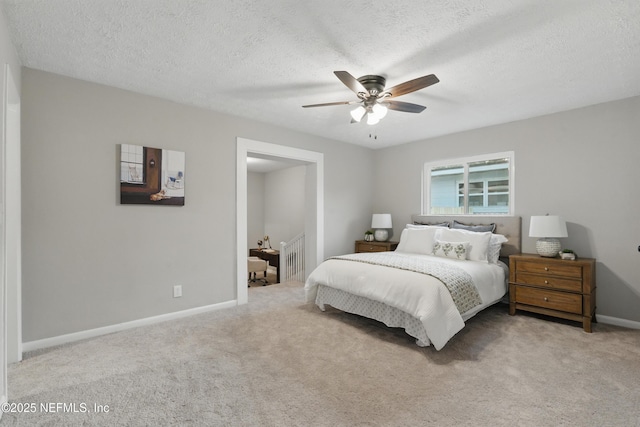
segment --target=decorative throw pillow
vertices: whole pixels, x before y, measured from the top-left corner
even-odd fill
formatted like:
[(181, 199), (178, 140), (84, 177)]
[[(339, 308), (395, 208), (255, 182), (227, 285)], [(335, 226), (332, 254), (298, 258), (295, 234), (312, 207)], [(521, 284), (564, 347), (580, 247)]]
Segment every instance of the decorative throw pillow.
[(449, 228), (449, 222), (433, 223), (427, 223), (415, 221), (413, 225), (420, 226), (426, 226), (445, 227)]
[(417, 222), (412, 223), (414, 224), (407, 224), (407, 228), (417, 228), (432, 227), (436, 227), (443, 228), (441, 227), (449, 228), (449, 223), (447, 222), (443, 222), (439, 224), (428, 224)]
[(455, 220), (454, 220), (451, 226), (452, 229), (462, 229), (470, 231), (479, 232), (494, 232), (496, 227), (495, 223), (484, 225), (473, 225), (461, 223)]
[(456, 259), (463, 260), (467, 259), (467, 254), (469, 242), (451, 242), (436, 240), (434, 244), (432, 254), (436, 256), (445, 257)]
[(468, 248), (467, 259), (474, 261), (488, 262), (488, 251), (489, 243), (492, 233), (488, 232), (476, 232), (459, 229), (449, 229), (441, 228), (436, 231), (435, 239), (451, 242), (468, 242), (469, 247)]

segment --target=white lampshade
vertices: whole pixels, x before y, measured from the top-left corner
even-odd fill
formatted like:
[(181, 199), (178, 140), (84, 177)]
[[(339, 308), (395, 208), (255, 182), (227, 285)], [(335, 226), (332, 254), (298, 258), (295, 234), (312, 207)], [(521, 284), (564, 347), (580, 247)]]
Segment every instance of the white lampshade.
[(361, 105), (351, 111), (350, 113), (354, 121), (359, 122), (360, 122), (366, 113), (368, 111)]
[(371, 227), (375, 229), (376, 228), (392, 228), (392, 221), (391, 214), (373, 214), (372, 219), (372, 223)]
[(540, 237), (553, 238), (568, 237), (566, 224), (563, 218), (559, 216), (546, 215), (544, 216), (531, 216), (529, 235), (531, 237)]
[(562, 217), (558, 216), (547, 215), (545, 216), (531, 216), (529, 235), (531, 237), (539, 237), (536, 243), (536, 249), (539, 255), (546, 257), (555, 257), (561, 249), (560, 241), (556, 238), (564, 237), (568, 237), (566, 223)]
[(386, 241), (388, 238), (388, 229), (392, 228), (392, 223), (391, 214), (373, 214), (372, 219), (372, 223), (371, 227), (376, 230), (374, 232), (374, 237), (376, 241)]
[(387, 107), (381, 104), (374, 104), (372, 108), (372, 114), (380, 120), (386, 116), (388, 110)]

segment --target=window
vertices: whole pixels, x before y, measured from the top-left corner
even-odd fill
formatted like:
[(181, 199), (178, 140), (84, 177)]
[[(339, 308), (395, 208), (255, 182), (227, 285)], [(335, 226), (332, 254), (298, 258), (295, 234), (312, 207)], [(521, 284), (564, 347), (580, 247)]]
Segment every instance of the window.
[(121, 177), (120, 179), (121, 183), (134, 184), (145, 184), (144, 165), (144, 153), (143, 146), (125, 144), (121, 144)]
[(513, 214), (514, 209), (513, 196), (514, 181), (513, 176), (514, 152), (505, 152), (463, 159), (448, 160), (425, 164), (423, 179), (423, 213), (434, 215), (467, 215), (479, 214), (490, 215), (503, 214), (508, 215)]

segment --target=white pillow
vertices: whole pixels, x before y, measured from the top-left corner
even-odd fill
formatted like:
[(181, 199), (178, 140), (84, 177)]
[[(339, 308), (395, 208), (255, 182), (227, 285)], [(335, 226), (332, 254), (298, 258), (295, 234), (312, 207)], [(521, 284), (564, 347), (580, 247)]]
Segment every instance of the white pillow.
[(469, 246), (469, 242), (449, 242), (440, 240), (436, 240), (434, 244), (432, 254), (436, 256), (442, 257), (446, 257), (456, 259), (463, 260), (467, 259), (468, 248)]
[(509, 240), (503, 235), (499, 234), (492, 234), (490, 240), (489, 245), (488, 254), (487, 258), (489, 263), (497, 263), (499, 259), (500, 252), (502, 248), (502, 244)]
[(399, 243), (396, 249), (396, 252), (414, 253), (421, 254), (431, 254), (434, 243), (437, 227), (422, 227), (420, 228), (405, 228), (402, 232)]
[(442, 228), (436, 231), (435, 239), (450, 242), (469, 242), (467, 258), (469, 260), (475, 261), (488, 262), (488, 256), (489, 244), (492, 233), (490, 232), (476, 232), (459, 229), (446, 229)]

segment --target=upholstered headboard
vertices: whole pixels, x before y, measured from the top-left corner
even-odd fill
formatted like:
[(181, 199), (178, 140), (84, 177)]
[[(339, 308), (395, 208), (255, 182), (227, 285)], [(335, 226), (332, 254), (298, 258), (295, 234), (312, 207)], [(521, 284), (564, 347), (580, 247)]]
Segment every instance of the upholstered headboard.
[(413, 214), (411, 218), (413, 223), (432, 224), (436, 224), (449, 221), (450, 225), (454, 220), (469, 225), (480, 225), (497, 224), (494, 233), (503, 235), (510, 240), (502, 245), (501, 257), (506, 257), (513, 254), (517, 254), (521, 253), (522, 244), (521, 233), (521, 217), (517, 216), (484, 216), (476, 215), (462, 216), (458, 215), (454, 216), (424, 215)]

